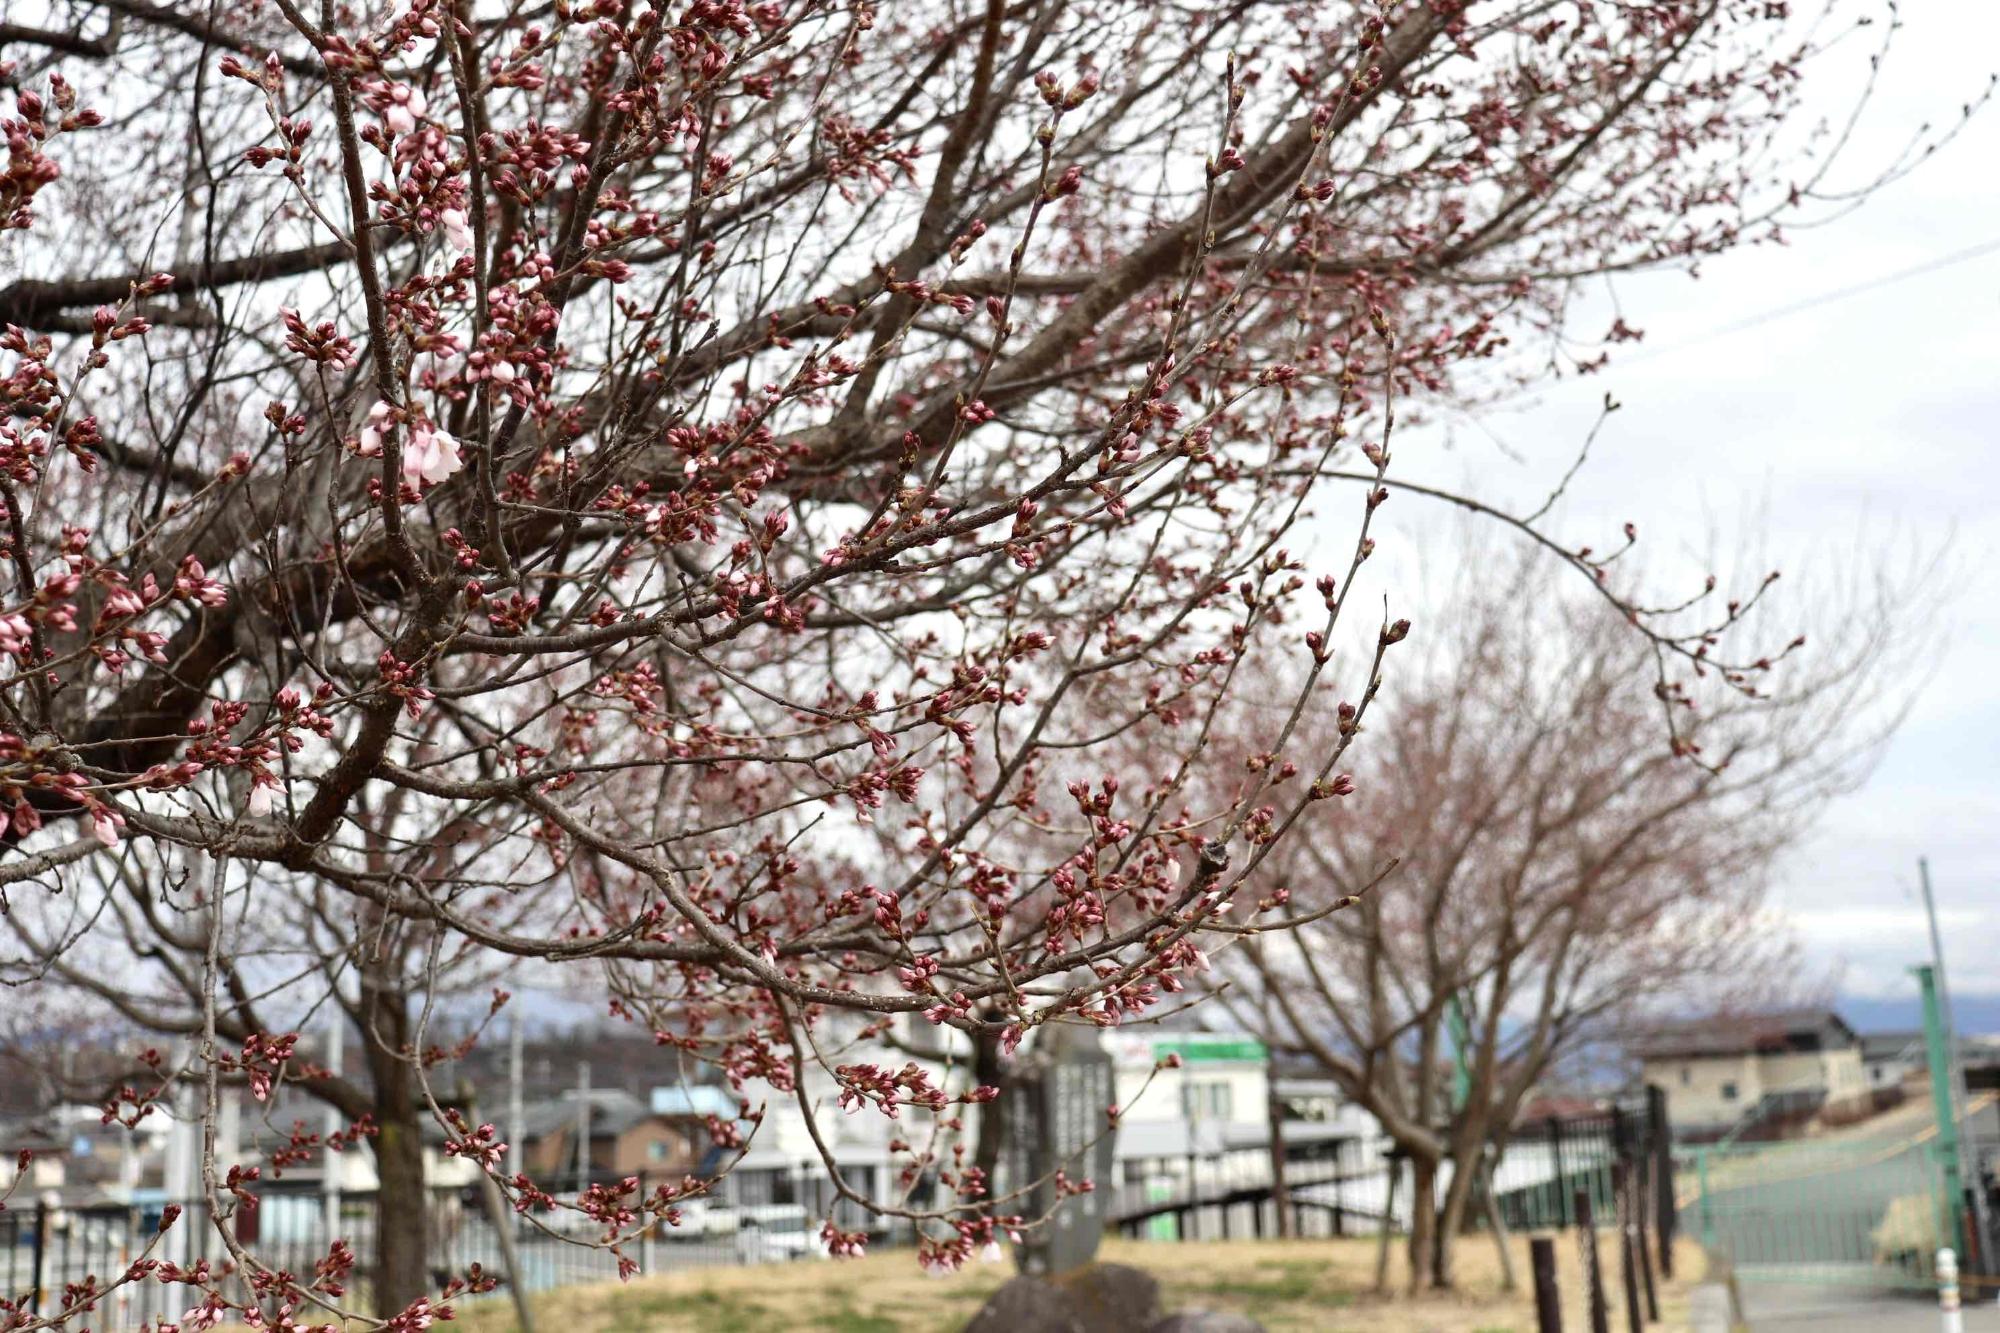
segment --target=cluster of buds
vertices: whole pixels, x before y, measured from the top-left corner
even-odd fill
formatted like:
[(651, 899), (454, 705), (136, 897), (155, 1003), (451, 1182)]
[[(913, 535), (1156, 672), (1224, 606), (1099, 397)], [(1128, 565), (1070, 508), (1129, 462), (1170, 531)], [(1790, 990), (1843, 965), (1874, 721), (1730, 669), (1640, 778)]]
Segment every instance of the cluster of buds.
[[(16, 92), (16, 117), (0, 119), (0, 135), (6, 140), (7, 160), (4, 173), (0, 173), (0, 230), (25, 229), (33, 223), (32, 200), (39, 191), (60, 177), (60, 166), (42, 150), (60, 133), (102, 124), (102, 115), (91, 109), (76, 110), (76, 91), (60, 74), (50, 75), (48, 100), (28, 89)], [(56, 115), (50, 118), (51, 102)]]

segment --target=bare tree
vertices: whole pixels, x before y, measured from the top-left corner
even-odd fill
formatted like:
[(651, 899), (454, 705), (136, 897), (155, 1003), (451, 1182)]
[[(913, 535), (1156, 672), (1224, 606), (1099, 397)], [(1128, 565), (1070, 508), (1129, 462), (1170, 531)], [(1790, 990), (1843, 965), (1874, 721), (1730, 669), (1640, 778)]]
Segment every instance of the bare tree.
[[(1897, 719), (1908, 685), (1891, 635), (1901, 595), (1829, 608), (1845, 630), (1789, 668), (1776, 688), (1707, 694), (1668, 705), (1689, 713), (1680, 741), (1706, 761), (1691, 765), (1657, 743), (1663, 692), (1646, 690), (1648, 648), (1600, 601), (1563, 595), (1547, 558), (1509, 562), (1484, 549), (1465, 563), (1480, 573), (1461, 582), (1382, 701), (1353, 779), (1358, 794), (1266, 860), (1254, 884), (1298, 927), (1250, 937), (1219, 955), (1211, 981), (1228, 1009), (1278, 1049), (1310, 1056), (1382, 1125), (1413, 1166), (1412, 1282), (1451, 1286), (1453, 1249), (1489, 1147), (1502, 1150), (1525, 1099), (1565, 1059), (1627, 1017), (1729, 992), (1784, 961), (1789, 943), (1762, 908), (1771, 872), (1831, 798), (1857, 785)], [(1321, 721), (1321, 744), (1338, 745), (1362, 720), (1346, 711)], [(1450, 1031), (1455, 1003), (1470, 1032), (1461, 1052)], [(1470, 1078), (1456, 1106), (1451, 1085), (1461, 1059)]]
[[(50, 0), (9, 8), (0, 76), (15, 91), (0, 209), (8, 235), (0, 333), (0, 777), (15, 985), (78, 984), (139, 1023), (192, 1034), (191, 1079), (207, 1100), (250, 1059), (282, 1077), (287, 1029), (338, 988), (368, 1044), (369, 1112), (404, 1119), (412, 1096), (449, 1127), (452, 1150), (496, 1169), (492, 1132), (452, 1121), (426, 1089), (426, 1014), (453, 966), (612, 967), (628, 1012), (739, 1082), (795, 1092), (818, 1061), (853, 1104), (953, 1119), (992, 1091), (828, 1055), (829, 1016), (942, 1023), (1007, 1047), (1049, 1021), (1119, 1022), (1181, 983), (1209, 935), (1260, 929), (1237, 893), (1332, 782), (1347, 737), (1296, 756), (1306, 782), (1259, 781), (1183, 821), (1178, 813), (1254, 646), (1307, 621), (1306, 671), (1258, 745), (1288, 755), (1326, 703), (1323, 650), (1349, 606), (1387, 480), (1396, 405), (1418, 395), (1475, 394), (1512, 335), (1555, 330), (1576, 277), (1711, 255), (1846, 195), (1826, 186), (1837, 148), (1788, 153), (1796, 81), (1827, 35), (1766, 4), (1337, 3), (913, 3), (398, 0), (340, 8)], [(926, 1259), (950, 1263), (986, 1242), (1011, 1203), (947, 1153), (938, 1206), (842, 1194), (927, 1226)], [(1302, 569), (1286, 539), (1324, 477), (1354, 483), (1350, 548), (1326, 571)], [(1672, 632), (1631, 606), (1668, 689), (1739, 615)], [(383, 1317), (426, 1318), (420, 1233), (377, 1273)], [(613, 1246), (680, 1195), (575, 1199)], [(129, 974), (77, 975), (65, 952), (102, 927), (137, 964)], [(1143, 793), (1114, 764), (1134, 741), (1169, 761)], [(338, 1271), (284, 1288), (292, 1301), (337, 1310)], [(1370, 631), (1375, 666), (1405, 631), (1388, 617)], [(531, 1211), (555, 1202), (520, 1176), (503, 1183)], [(211, 1157), (205, 1183), (222, 1219), (233, 1205)], [(295, 1070), (345, 1112), (364, 1103)], [(270, 1273), (223, 1232), (244, 1271)]]

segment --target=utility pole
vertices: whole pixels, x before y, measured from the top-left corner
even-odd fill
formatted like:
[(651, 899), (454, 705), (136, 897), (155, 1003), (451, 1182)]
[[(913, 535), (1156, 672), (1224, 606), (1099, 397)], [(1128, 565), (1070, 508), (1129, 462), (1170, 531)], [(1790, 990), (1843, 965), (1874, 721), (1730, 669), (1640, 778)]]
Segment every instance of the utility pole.
[(519, 1175), (522, 1169), (524, 1123), (523, 1098), (524, 1030), (518, 1010), (513, 1016), (510, 1036), (508, 1114), (508, 1143), (506, 1168), (510, 1177)]
[[(341, 1127), (341, 1117), (336, 1108), (329, 1104), (324, 1111), (322, 1196), (326, 1246), (340, 1236), (342, 1204), (340, 1182), (342, 1156), (331, 1147)], [(343, 1056), (345, 1017), (337, 1002), (332, 1006), (325, 1064), (336, 1078), (343, 1073)]]
[[(1946, 1067), (1955, 1139), (1961, 1146), (1972, 1140), (1966, 1120), (1969, 1098), (1965, 1081), (1959, 1039), (1951, 1006), (1941, 941), (1927, 857), (1919, 857), (1920, 882), (1931, 942), (1937, 999), (1946, 1041)], [(1987, 1223), (1987, 1203), (1983, 1189), (1975, 1187), (1972, 1191), (1972, 1208), (1982, 1240), (1978, 1253), (1981, 1268), (1991, 1272), (1984, 1238), (1991, 1233)], [(1955, 1217), (1961, 1216), (1962, 1199), (1955, 1195), (1952, 1202)], [(1959, 1254), (1968, 1253), (1960, 1236)]]
[(591, 1082), (589, 1062), (581, 1061), (578, 1066), (578, 1109), (576, 1166), (579, 1198), (588, 1188), (590, 1169)]
[(1914, 969), (1922, 993), (1930, 1076), (1937, 1127), (1937, 1155), (1943, 1171), (1943, 1201), (1947, 1214), (1942, 1234), (1949, 1235), (1957, 1252), (1965, 1253), (1962, 1176), (1960, 1164), (1958, 1124), (1951, 1107), (1951, 1082), (1947, 1066), (1946, 1024), (1934, 967), (1922, 964)]
[(1933, 956), (1932, 963), (1938, 1000), (1947, 1042), (1948, 1068), (1955, 1120), (1962, 1120), (1965, 1093), (1958, 1047), (1958, 1037), (1951, 1005), (1946, 971), (1927, 858), (1919, 857), (1920, 882)]
[[(513, 1210), (507, 1207), (499, 1187), (483, 1163), (479, 1167), (479, 1182), (482, 1204), (495, 1236), (520, 1333), (535, 1333), (535, 1324), (516, 1243)], [(477, 1123), (476, 1091), (470, 1081), (461, 1076), (458, 1083), (457, 1096), (469, 1123)], [(514, 1036), (520, 1035), (517, 1021)], [(514, 1087), (518, 1094), (518, 1080)]]

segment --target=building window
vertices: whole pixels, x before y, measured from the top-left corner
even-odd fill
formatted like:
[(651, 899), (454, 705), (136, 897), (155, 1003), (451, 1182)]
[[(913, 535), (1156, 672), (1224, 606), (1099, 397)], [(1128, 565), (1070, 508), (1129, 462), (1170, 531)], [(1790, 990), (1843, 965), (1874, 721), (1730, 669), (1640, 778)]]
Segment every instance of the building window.
[(1183, 1118), (1188, 1119), (1211, 1119), (1226, 1120), (1231, 1117), (1233, 1106), (1231, 1085), (1225, 1081), (1183, 1083), (1181, 1090)]
[(1732, 1082), (1724, 1082), (1720, 1088), (1720, 1097), (1726, 1101), (1733, 1101), (1737, 1099), (1738, 1093), (1737, 1083)]
[(653, 1162), (664, 1162), (668, 1155), (668, 1145), (662, 1141), (653, 1141), (647, 1144), (648, 1159)]
[(1692, 1066), (1684, 1065), (1680, 1071), (1680, 1082), (1683, 1087), (1691, 1086), (1692, 1080)]

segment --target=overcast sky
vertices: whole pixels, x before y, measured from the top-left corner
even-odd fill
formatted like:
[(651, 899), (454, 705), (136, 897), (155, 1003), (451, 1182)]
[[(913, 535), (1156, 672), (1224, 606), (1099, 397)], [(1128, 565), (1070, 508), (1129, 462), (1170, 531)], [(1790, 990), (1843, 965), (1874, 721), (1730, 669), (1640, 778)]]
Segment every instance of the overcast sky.
[[(1574, 489), (1558, 530), (1565, 540), (1608, 542), (1626, 518), (1677, 556), (1691, 554), (1715, 532), (1761, 531), (1772, 563), (1792, 574), (1828, 563), (1901, 557), (1950, 539), (1948, 595), (1937, 618), (1932, 679), (1863, 792), (1840, 803), (1783, 873), (1774, 899), (1817, 965), (1839, 966), (1842, 992), (1876, 997), (1914, 992), (1904, 970), (1930, 952), (1917, 890), (1917, 856), (1930, 857), (1954, 991), (2000, 993), (2000, 502), (2000, 109), (1989, 110), (1936, 158), (1838, 223), (1795, 235), (1789, 249), (1750, 249), (1706, 264), (1699, 280), (1667, 273), (1620, 279), (1616, 298), (1646, 339), (1601, 374), (1549, 385), (1527, 401), (1451, 428), (1398, 442), (1399, 463), (1419, 438), (1433, 469), (1447, 453), (1476, 466), (1482, 492), (1532, 507), (1572, 458), (1608, 390), (1622, 402)], [(1889, 160), (1923, 120), (1951, 121), (2000, 63), (2000, 6), (1906, 5), (1907, 20), (1850, 168)], [(1852, 88), (1828, 79), (1815, 103), (1829, 115), (1843, 110)], [(1593, 310), (1576, 327), (1594, 332), (1610, 323)], [(1942, 264), (1984, 245), (1988, 253)]]

